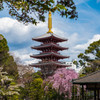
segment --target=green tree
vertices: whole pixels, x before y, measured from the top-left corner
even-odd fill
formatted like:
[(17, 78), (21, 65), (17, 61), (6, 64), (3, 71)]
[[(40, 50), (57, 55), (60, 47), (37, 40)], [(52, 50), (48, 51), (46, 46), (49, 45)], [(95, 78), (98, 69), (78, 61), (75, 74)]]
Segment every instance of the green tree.
[[(21, 100), (25, 100), (23, 99), (30, 100), (56, 100), (58, 94), (57, 93), (52, 87), (52, 84), (50, 84), (46, 81), (44, 81), (41, 77), (41, 73), (39, 72), (37, 72), (30, 75), (30, 77), (28, 74), (28, 77), (25, 75), (26, 76), (28, 81), (27, 80), (25, 84), (24, 82), (24, 87), (20, 87), (21, 90), (20, 93), (21, 94), (19, 98)], [(29, 80), (28, 78), (29, 77)]]
[(0, 34), (0, 65), (1, 65), (5, 62), (5, 58), (7, 58), (9, 49), (9, 47), (8, 47), (6, 39)]
[(73, 64), (75, 64), (78, 68), (78, 63), (75, 59), (73, 62)]
[[(44, 89), (44, 100), (63, 100), (64, 99), (64, 95), (59, 94), (53, 87), (52, 85), (54, 85), (47, 80), (44, 80), (43, 83), (43, 85), (42, 85)], [(60, 99), (57, 99), (58, 98)]]
[(17, 98), (19, 94), (18, 91), (19, 93), (19, 87), (18, 89), (19, 86), (15, 84), (14, 80), (8, 76), (7, 77), (7, 72), (3, 72), (2, 69), (4, 68), (0, 67), (0, 99), (5, 100), (14, 100), (14, 99), (18, 100), (18, 98)]
[(96, 41), (90, 44), (86, 50), (85, 50), (84, 54), (82, 53), (79, 54), (78, 57), (79, 58), (85, 61), (89, 61), (100, 60), (100, 40)]
[(8, 74), (13, 76), (17, 78), (18, 76), (17, 66), (15, 62), (14, 63), (13, 55), (12, 57), (9, 53), (9, 47), (8, 47), (6, 39), (0, 34), (0, 66), (3, 66), (3, 71), (6, 71)]
[[(42, 86), (43, 80), (40, 76), (40, 73), (33, 73), (33, 74), (29, 76), (28, 74), (29, 78), (30, 76), (33, 77), (24, 84), (24, 89), (22, 86), (21, 88), (21, 92), (20, 90), (21, 96), (20, 94), (20, 99), (25, 100), (23, 99), (36, 100), (43, 100), (43, 98), (44, 90)], [(26, 75), (26, 77), (27, 77), (27, 76)]]
[(68, 17), (72, 19), (73, 18), (77, 18), (76, 6), (75, 5), (73, 0), (57, 0), (57, 2), (54, 1), (56, 0), (0, 0), (1, 1), (0, 6), (0, 10), (3, 10), (5, 6), (3, 5), (6, 4), (6, 5), (9, 9), (9, 14), (14, 17), (19, 21), (21, 21), (25, 23), (29, 22), (35, 24), (37, 24), (38, 20), (43, 21), (44, 23), (45, 19), (45, 12), (46, 14), (49, 10), (54, 13), (55, 11), (59, 11), (58, 12), (62, 17), (65, 16), (67, 18)]
[(85, 67), (86, 67), (84, 70), (85, 73), (90, 73), (100, 69), (100, 40), (96, 41), (90, 44), (87, 49), (86, 49), (84, 53), (80, 53), (78, 56), (78, 57), (80, 60), (79, 61), (80, 65), (84, 66)]

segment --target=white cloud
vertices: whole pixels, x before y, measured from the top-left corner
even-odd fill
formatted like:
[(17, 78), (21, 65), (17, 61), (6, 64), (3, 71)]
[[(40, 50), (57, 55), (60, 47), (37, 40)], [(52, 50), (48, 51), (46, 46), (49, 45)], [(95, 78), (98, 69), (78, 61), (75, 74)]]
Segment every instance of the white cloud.
[[(14, 56), (15, 62), (18, 57), (19, 59), (19, 63), (26, 65), (34, 63), (36, 63), (40, 60), (32, 58), (29, 56), (32, 55), (32, 51), (28, 48), (23, 48), (25, 49), (14, 50), (16, 51), (11, 51), (10, 54)], [(35, 53), (35, 52), (34, 51), (34, 53)]]
[[(3, 17), (5, 18), (0, 18), (0, 33), (4, 34), (9, 42), (10, 43), (14, 42), (17, 43), (21, 43), (28, 40), (28, 39), (33, 38), (31, 37), (37, 35), (37, 33), (40, 33), (38, 31), (41, 30), (43, 31), (42, 28), (46, 29), (46, 25), (48, 25), (46, 23), (42, 23), (42, 22), (37, 25), (37, 26), (30, 24), (27, 25), (27, 26), (22, 23), (21, 23), (14, 19), (7, 17)], [(34, 32), (36, 29), (37, 31), (36, 33)]]
[(68, 40), (69, 38), (68, 42), (69, 46), (72, 45), (73, 47), (74, 43), (75, 45), (78, 40), (78, 33), (74, 33), (71, 35), (67, 37), (69, 37)]
[(33, 59), (35, 60), (29, 60), (25, 61), (25, 65), (28, 65), (34, 63), (38, 63), (39, 60), (37, 59)]
[(80, 50), (85, 50), (89, 45), (90, 44), (95, 41), (98, 41), (100, 38), (100, 34), (95, 34), (97, 35), (94, 35), (92, 39), (89, 39), (87, 43), (83, 44), (79, 44), (75, 46), (75, 49)]

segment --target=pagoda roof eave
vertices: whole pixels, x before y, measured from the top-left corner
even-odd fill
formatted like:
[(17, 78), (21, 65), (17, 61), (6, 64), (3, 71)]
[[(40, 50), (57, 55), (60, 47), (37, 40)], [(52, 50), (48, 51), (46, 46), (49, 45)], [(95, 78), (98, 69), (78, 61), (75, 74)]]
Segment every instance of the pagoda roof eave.
[(64, 38), (63, 38), (53, 33), (47, 33), (39, 37), (33, 38), (31, 39), (33, 40), (41, 42), (46, 39), (53, 38), (57, 40), (57, 42), (61, 42), (69, 40)]
[(87, 84), (96, 83), (100, 83), (100, 70), (96, 71), (85, 76), (77, 79), (75, 79), (72, 81), (74, 85), (75, 84)]
[(44, 53), (35, 55), (32, 55), (29, 57), (38, 58), (40, 59), (42, 57), (55, 56), (62, 59), (65, 58), (69, 58), (69, 56), (65, 56), (52, 52), (48, 53)]
[(60, 50), (64, 50), (69, 49), (67, 47), (63, 47), (53, 43), (51, 43), (47, 44), (38, 46), (31, 47), (32, 49), (41, 50), (45, 48), (52, 47), (56, 48)]
[(40, 63), (34, 63), (29, 66), (37, 67), (50, 65), (56, 65), (62, 67), (71, 67), (68, 65), (63, 63), (57, 62), (51, 61), (53, 62), (42, 63), (44, 62)]

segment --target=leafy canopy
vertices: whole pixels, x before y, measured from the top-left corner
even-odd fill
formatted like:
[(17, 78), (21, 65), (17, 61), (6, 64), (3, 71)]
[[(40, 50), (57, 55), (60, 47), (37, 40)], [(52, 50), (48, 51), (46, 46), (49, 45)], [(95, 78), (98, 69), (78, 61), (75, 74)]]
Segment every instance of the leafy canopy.
[(5, 71), (10, 75), (15, 76), (17, 79), (18, 74), (17, 67), (16, 63), (14, 62), (13, 55), (12, 57), (9, 53), (9, 47), (8, 47), (6, 39), (0, 34), (0, 66), (2, 66), (4, 71)]
[[(27, 100), (57, 100), (55, 98), (57, 94), (57, 93), (53, 88), (52, 90), (52, 85), (49, 85), (48, 90), (47, 92), (45, 87), (49, 84), (45, 82), (45, 84), (42, 78), (41, 77), (42, 73), (41, 72), (37, 72), (32, 74), (31, 73), (30, 77), (28, 75), (27, 80), (29, 80), (24, 83), (24, 87), (19, 88), (21, 89), (19, 98), (22, 100), (26, 99)], [(28, 76), (29, 78), (32, 77), (30, 78), (32, 79), (28, 79)]]
[(39, 20), (44, 22), (45, 20), (45, 12), (46, 14), (49, 10), (50, 11), (54, 13), (56, 10), (63, 18), (63, 16), (67, 18), (67, 17), (71, 19), (73, 18), (77, 18), (76, 6), (75, 5), (73, 1), (74, 0), (0, 0), (1, 1), (0, 6), (0, 10), (3, 10), (5, 6), (3, 5), (6, 4), (6, 5), (9, 9), (9, 14), (14, 17), (19, 21), (21, 21), (25, 23), (31, 22), (29, 23), (37, 24), (37, 23)]
[(19, 86), (17, 85), (16, 84), (14, 80), (8, 76), (7, 77), (7, 72), (3, 72), (2, 69), (4, 68), (0, 67), (0, 96), (2, 100), (8, 100), (9, 97), (9, 99), (15, 95), (16, 95), (16, 96), (20, 94), (17, 92), (21, 91), (19, 90)]
[(80, 53), (78, 56), (78, 58), (82, 59), (80, 60), (81, 64), (85, 62), (86, 61), (87, 62), (91, 62), (96, 60), (100, 60), (100, 40), (96, 41), (90, 44), (87, 49), (86, 49), (84, 53)]
[(33, 74), (29, 76), (33, 77), (28, 81), (25, 83), (24, 84), (24, 88), (21, 88), (20, 95), (21, 93), (20, 98), (20, 99), (25, 100), (23, 99), (36, 100), (43, 100), (43, 98), (44, 90), (42, 86), (43, 80), (40, 75), (42, 73), (36, 72), (38, 73), (33, 73)]
[(89, 45), (87, 49), (86, 49), (84, 53), (80, 53), (78, 56), (78, 57), (80, 60), (79, 61), (80, 65), (84, 66), (85, 67), (83, 71), (87, 74), (95, 71), (100, 69), (100, 40), (96, 41), (95, 41)]

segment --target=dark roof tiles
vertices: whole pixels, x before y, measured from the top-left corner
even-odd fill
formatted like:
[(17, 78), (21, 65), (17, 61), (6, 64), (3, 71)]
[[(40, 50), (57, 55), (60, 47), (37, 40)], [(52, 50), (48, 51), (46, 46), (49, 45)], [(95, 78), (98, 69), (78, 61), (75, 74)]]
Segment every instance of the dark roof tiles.
[(94, 72), (86, 76), (73, 80), (73, 84), (81, 84), (86, 83), (84, 84), (89, 83), (100, 83), (100, 70), (95, 72)]

